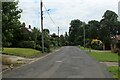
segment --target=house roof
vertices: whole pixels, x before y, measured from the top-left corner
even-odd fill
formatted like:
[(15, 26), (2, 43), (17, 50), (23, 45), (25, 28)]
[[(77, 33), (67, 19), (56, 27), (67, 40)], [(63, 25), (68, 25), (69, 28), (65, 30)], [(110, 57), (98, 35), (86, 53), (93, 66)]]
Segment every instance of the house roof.
[(115, 38), (116, 40), (120, 40), (120, 35), (116, 35)]
[(29, 33), (30, 31), (29, 32), (28, 28), (24, 27), (21, 27), (22, 32), (25, 33)]

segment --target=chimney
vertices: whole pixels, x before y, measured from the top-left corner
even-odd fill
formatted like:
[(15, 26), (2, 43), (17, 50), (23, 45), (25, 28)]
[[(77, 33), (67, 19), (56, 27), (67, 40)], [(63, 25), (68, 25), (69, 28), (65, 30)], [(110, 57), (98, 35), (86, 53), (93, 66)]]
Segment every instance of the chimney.
[(31, 29), (31, 25), (29, 25), (29, 29)]

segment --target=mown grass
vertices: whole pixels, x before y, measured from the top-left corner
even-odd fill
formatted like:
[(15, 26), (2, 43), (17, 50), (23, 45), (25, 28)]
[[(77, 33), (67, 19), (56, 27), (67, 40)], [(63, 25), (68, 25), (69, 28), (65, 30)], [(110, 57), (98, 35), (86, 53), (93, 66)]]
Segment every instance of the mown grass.
[(29, 57), (27, 58), (39, 55), (42, 55), (41, 51), (36, 50), (27, 48), (4, 48), (3, 52), (1, 53), (5, 54), (18, 56), (25, 57)]
[(114, 53), (110, 52), (89, 52), (89, 55), (95, 58), (96, 60), (104, 62), (118, 62), (118, 55)]
[[(102, 51), (100, 50), (101, 51), (98, 50), (93, 51), (95, 50), (92, 51), (92, 48), (90, 53), (89, 51), (88, 53), (89, 55), (97, 60), (97, 61), (102, 62), (118, 62), (120, 58), (120, 55), (119, 58), (117, 53), (113, 53), (110, 51)], [(118, 69), (118, 66), (110, 66), (112, 67), (108, 67), (108, 71), (113, 74), (113, 78), (116, 78), (114, 79), (116, 80), (118, 79), (115, 79), (120, 77), (120, 73)], [(89, 48), (80, 47), (80, 46), (78, 47), (82, 50), (90, 50)]]
[(90, 50), (90, 48), (83, 47), (81, 46), (77, 46), (82, 50)]
[(116, 53), (114, 53), (110, 51), (106, 51), (98, 50), (94, 50), (89, 48), (85, 48), (81, 46), (77, 46), (82, 50), (90, 50), (92, 51), (88, 52), (88, 54), (96, 59), (96, 60), (104, 62), (118, 62), (120, 58), (120, 56), (118, 59), (118, 54)]
[(113, 78), (119, 78), (120, 74), (118, 66), (110, 66), (109, 68), (108, 66), (108, 71), (113, 74)]

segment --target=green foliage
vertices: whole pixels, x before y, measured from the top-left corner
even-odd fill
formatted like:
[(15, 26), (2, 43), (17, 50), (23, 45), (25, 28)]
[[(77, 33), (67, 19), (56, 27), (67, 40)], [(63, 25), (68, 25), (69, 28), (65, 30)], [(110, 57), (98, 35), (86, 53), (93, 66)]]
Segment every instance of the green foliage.
[[(108, 10), (104, 13), (103, 18), (100, 22), (101, 26), (101, 28), (100, 32), (101, 30), (100, 34), (101, 32), (100, 38), (103, 42), (104, 44), (105, 42), (106, 48), (106, 49), (110, 49), (110, 48), (111, 38), (110, 40), (111, 36), (113, 36), (117, 34), (117, 30), (118, 31), (120, 30), (119, 26), (120, 24), (118, 24), (118, 19), (117, 21), (118, 16), (115, 12)], [(119, 34), (120, 33), (118, 33), (118, 34)], [(103, 36), (103, 34), (104, 34), (104, 35)]]
[(72, 20), (70, 24), (69, 33), (69, 44), (72, 45), (79, 45), (77, 44), (79, 40), (80, 39), (76, 39), (81, 35), (78, 34), (82, 32), (80, 30), (82, 29), (80, 29), (83, 23), (79, 20), (77, 18), (76, 20)]
[(120, 73), (119, 70), (118, 66), (110, 66), (109, 68), (108, 66), (108, 71), (113, 74), (113, 78), (119, 78)]
[(102, 41), (95, 39), (94, 38), (91, 42), (91, 48), (94, 49), (99, 50), (103, 49), (103, 45)]
[(44, 29), (44, 39), (45, 43), (44, 41), (45, 48), (45, 52), (50, 52), (50, 48), (51, 46), (50, 41), (50, 37), (49, 33), (50, 33), (49, 29)]
[(92, 50), (90, 48), (86, 48), (85, 46), (85, 48), (79, 45), (78, 47), (82, 50)]
[(19, 47), (24, 48), (34, 48), (34, 41), (21, 41), (18, 45)]
[[(41, 37), (42, 37), (41, 33), (38, 29), (34, 27), (35, 28), (30, 30), (32, 31), (27, 30), (29, 29), (27, 27), (26, 29), (26, 25), (23, 21), (22, 25), (19, 20), (21, 16), (20, 13), (22, 13), (22, 10), (18, 8), (18, 1), (13, 1), (15, 2), (3, 2), (2, 7), (3, 5), (3, 9), (2, 18), (3, 18), (2, 23), (3, 35), (2, 33), (3, 38), (2, 36), (3, 43), (3, 47), (16, 47), (29, 48), (33, 48), (39, 50), (41, 50), (42, 42), (41, 43), (42, 39)], [(54, 34), (50, 36), (50, 32), (49, 29), (45, 29), (43, 30), (44, 36), (44, 44), (45, 50), (46, 52), (50, 52), (50, 48), (53, 47), (57, 47), (61, 45), (62, 44), (63, 46), (62, 42), (61, 44), (58, 43), (62, 41), (59, 41), (59, 39), (58, 35)], [(64, 41), (64, 45), (65, 43), (67, 44), (69, 43)], [(29, 25), (29, 28), (31, 28), (31, 25)], [(66, 34), (66, 38), (68, 38), (67, 36)]]
[[(98, 39), (102, 41), (105, 46), (105, 49), (110, 49), (111, 47), (110, 48), (111, 42), (111, 36), (113, 36), (117, 34), (120, 34), (120, 30), (119, 25), (120, 27), (120, 22), (117, 20), (118, 16), (115, 12), (108, 10), (104, 13), (104, 14), (101, 20), (99, 21), (101, 22), (94, 20), (92, 20), (88, 22), (88, 24), (85, 23), (77, 19), (76, 20), (72, 20), (70, 24), (69, 33), (69, 44), (72, 45), (82, 45), (83, 47), (84, 39), (83, 41), (84, 37), (84, 29), (85, 31), (85, 42), (86, 47), (89, 47), (91, 44), (90, 43), (92, 39)], [(94, 49), (99, 49), (101, 47), (102, 49), (102, 45), (101, 44), (99, 48), (98, 45), (94, 44)]]
[(9, 47), (13, 44), (12, 43), (8, 42), (3, 42), (5, 43), (1, 46), (8, 47)]
[(30, 36), (31, 32), (25, 27), (25, 23), (24, 22), (21, 26), (19, 31), (20, 31), (21, 40), (24, 41), (30, 41), (31, 39), (31, 34)]
[(117, 48), (119, 48), (120, 50), (120, 42), (117, 43)]
[(57, 36), (54, 32), (51, 36), (50, 41), (52, 47), (58, 47), (59, 45), (59, 39), (58, 34)]
[(100, 34), (99, 35), (100, 31), (100, 23), (99, 22), (95, 20), (90, 20), (92, 21), (89, 21), (87, 26), (89, 27), (86, 29), (86, 34), (91, 34), (87, 37), (93, 39), (94, 39), (98, 38)]
[[(16, 30), (19, 30), (21, 24), (19, 20), (21, 16), (20, 14), (22, 11), (20, 8), (19, 10), (17, 4), (18, 6), (18, 2), (3, 2), (2, 5), (2, 11), (3, 9), (2, 16), (2, 33), (3, 39), (2, 37), (3, 45), (6, 45), (6, 43), (11, 43), (9, 44), (13, 45), (13, 43), (16, 38), (15, 35), (16, 37)], [(17, 33), (18, 35), (18, 32)]]
[[(120, 27), (120, 23), (118, 20), (117, 22), (117, 17), (118, 17), (116, 13), (112, 11), (108, 10), (107, 10), (103, 16), (103, 18), (100, 22), (95, 20), (92, 20), (88, 22), (88, 24), (77, 19), (71, 21), (69, 30), (69, 34), (68, 35), (66, 31), (64, 35), (59, 36), (54, 33), (51, 36), (49, 29), (44, 29), (43, 31), (44, 35), (44, 39), (45, 51), (48, 52), (50, 51), (50, 48), (61, 46), (74, 45), (83, 45), (84, 31), (85, 31), (86, 45), (88, 48), (90, 45), (90, 41), (93, 39), (97, 39), (101, 40), (104, 44), (110, 48), (111, 38), (110, 40), (111, 35), (115, 35), (117, 30), (119, 35), (120, 34), (120, 30), (119, 25)], [(42, 42), (42, 36), (40, 31), (36, 28), (35, 27), (30, 31), (25, 27), (25, 23), (21, 24), (19, 20), (21, 16), (22, 10), (18, 8), (18, 2), (16, 1), (14, 2), (3, 2), (2, 7), (3, 5), (2, 22), (2, 31), (3, 31), (2, 35), (3, 47), (18, 47), (29, 48), (33, 48), (39, 50), (41, 50)], [(101, 45), (99, 45), (99, 47), (95, 48), (96, 49), (100, 49)], [(96, 44), (95, 43), (94, 47), (96, 46)], [(31, 28), (30, 24), (29, 27), (30, 28)], [(97, 47), (98, 45), (97, 43)]]
[(42, 50), (41, 46), (38, 44), (37, 44), (35, 48), (37, 50)]

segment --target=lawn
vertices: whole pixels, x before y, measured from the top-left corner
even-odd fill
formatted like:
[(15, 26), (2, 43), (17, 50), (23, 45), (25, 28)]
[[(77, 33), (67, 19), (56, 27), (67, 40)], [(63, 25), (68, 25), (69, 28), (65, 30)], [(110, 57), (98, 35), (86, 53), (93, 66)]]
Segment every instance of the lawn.
[(96, 60), (104, 62), (118, 62), (118, 55), (114, 53), (110, 52), (91, 52), (88, 54), (96, 59)]
[(110, 66), (112, 67), (108, 67), (108, 71), (113, 74), (114, 79), (115, 78), (119, 78), (117, 77), (120, 76), (120, 73), (118, 69), (118, 66)]
[[(98, 61), (103, 62), (118, 62), (120, 58), (118, 58), (118, 54), (117, 53), (113, 53), (110, 51), (104, 51), (94, 50), (90, 52), (87, 53), (92, 57), (94, 58)], [(119, 72), (118, 74), (119, 70), (118, 72), (118, 66), (110, 66), (112, 67), (108, 67), (108, 71), (113, 74), (113, 78), (118, 78), (118, 77), (120, 74)], [(82, 50), (90, 50), (88, 48), (80, 47), (78, 47)]]
[(90, 50), (90, 48), (86, 48), (85, 46), (85, 48), (81, 46), (77, 46), (82, 50)]
[(40, 51), (32, 49), (26, 48), (4, 48), (3, 52), (1, 53), (6, 54), (18, 56), (25, 57), (32, 57), (38, 55), (42, 55), (42, 53)]

